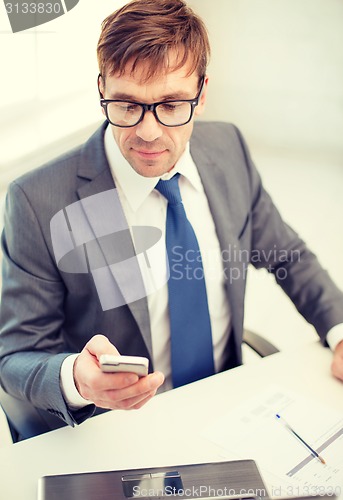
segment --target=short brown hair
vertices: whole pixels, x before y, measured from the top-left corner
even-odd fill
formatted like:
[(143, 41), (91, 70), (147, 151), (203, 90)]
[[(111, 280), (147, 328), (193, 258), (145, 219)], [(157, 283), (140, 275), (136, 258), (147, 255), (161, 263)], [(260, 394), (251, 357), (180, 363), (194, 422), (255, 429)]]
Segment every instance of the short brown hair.
[(122, 75), (130, 63), (132, 74), (139, 64), (143, 62), (147, 65), (147, 70), (144, 76), (145, 81), (152, 79), (168, 69), (168, 59), (171, 50), (175, 50), (177, 55), (177, 63), (173, 69), (180, 69), (186, 62), (190, 62), (189, 75), (196, 71), (199, 77), (205, 75), (210, 53), (210, 46), (207, 31), (203, 22), (183, 0), (133, 0), (106, 18), (102, 24), (102, 29), (97, 48), (98, 61), (100, 72), (103, 77), (116, 73)]

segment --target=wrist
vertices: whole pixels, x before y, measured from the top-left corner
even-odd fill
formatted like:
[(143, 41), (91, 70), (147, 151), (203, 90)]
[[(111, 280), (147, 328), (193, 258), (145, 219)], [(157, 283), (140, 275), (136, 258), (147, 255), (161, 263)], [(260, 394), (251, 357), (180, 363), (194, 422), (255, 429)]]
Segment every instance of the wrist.
[(79, 355), (77, 354), (72, 354), (66, 358), (62, 364), (61, 368), (60, 377), (60, 382), (62, 393), (67, 404), (70, 408), (74, 410), (82, 408), (87, 405), (92, 404), (92, 401), (89, 401), (82, 397), (78, 389), (74, 376), (75, 363)]
[(326, 340), (330, 348), (333, 352), (335, 351), (337, 346), (343, 341), (343, 324), (339, 324), (330, 329), (331, 330), (327, 333)]

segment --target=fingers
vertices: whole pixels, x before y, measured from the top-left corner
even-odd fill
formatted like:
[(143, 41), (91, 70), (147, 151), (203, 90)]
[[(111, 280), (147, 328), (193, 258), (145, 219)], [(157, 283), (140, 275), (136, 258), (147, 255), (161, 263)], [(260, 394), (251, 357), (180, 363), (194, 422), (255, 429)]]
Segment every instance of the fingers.
[(113, 403), (111, 403), (107, 400), (103, 400), (96, 402), (96, 406), (109, 409), (119, 409), (124, 410), (139, 409), (144, 405), (155, 395), (156, 391), (141, 395), (134, 398), (125, 399), (125, 400), (117, 402), (113, 408)]
[(86, 345), (85, 348), (89, 353), (99, 359), (102, 354), (107, 354), (118, 355), (120, 354), (116, 347), (111, 343), (107, 337), (101, 334), (96, 334), (98, 335), (93, 336)]
[(343, 341), (341, 341), (336, 347), (333, 355), (333, 359), (331, 367), (331, 370), (334, 376), (338, 379), (342, 381), (343, 381)]
[[(155, 395), (158, 388), (164, 381), (164, 377), (162, 373), (158, 372), (155, 372), (139, 379), (136, 383), (121, 389), (113, 389), (99, 392), (100, 399), (94, 402), (97, 406), (114, 409), (137, 409), (141, 407)], [(113, 374), (112, 377), (115, 377), (121, 374)], [(105, 374), (106, 377), (109, 374)]]
[[(164, 381), (164, 375), (158, 372), (156, 372), (138, 380), (134, 383), (122, 388), (113, 388), (113, 386), (108, 390), (97, 390), (92, 392), (92, 401), (99, 407), (110, 409), (137, 409), (141, 407), (155, 395), (158, 388)], [(101, 374), (105, 377), (116, 378), (121, 376), (124, 374)], [(133, 376), (138, 378), (136, 375)]]
[(141, 407), (155, 395), (157, 390), (164, 383), (164, 377), (162, 373), (156, 372), (140, 378), (135, 373), (103, 373), (99, 367), (98, 359), (103, 354), (110, 354), (119, 355), (118, 350), (109, 341), (104, 335), (95, 335), (86, 345), (75, 361), (74, 366), (74, 379), (77, 389), (83, 398), (92, 402), (97, 406), (108, 409), (129, 409), (133, 408), (137, 409)]
[(112, 391), (117, 391), (128, 390), (129, 387), (136, 383), (139, 379), (137, 375), (132, 373), (122, 373), (108, 374), (101, 371), (98, 365), (95, 365), (87, 359), (82, 358), (81, 353), (75, 363), (74, 367), (77, 374), (74, 376), (77, 389), (85, 399), (92, 401), (96, 404), (98, 400), (103, 398), (106, 393), (109, 398)]
[(117, 401), (122, 407), (126, 407), (126, 405), (130, 407), (136, 404), (146, 397), (149, 393), (156, 393), (159, 386), (163, 383), (164, 379), (163, 374), (159, 372), (155, 372), (153, 373), (141, 378), (135, 383), (131, 385), (121, 389), (110, 390), (106, 391), (109, 397), (113, 400)]

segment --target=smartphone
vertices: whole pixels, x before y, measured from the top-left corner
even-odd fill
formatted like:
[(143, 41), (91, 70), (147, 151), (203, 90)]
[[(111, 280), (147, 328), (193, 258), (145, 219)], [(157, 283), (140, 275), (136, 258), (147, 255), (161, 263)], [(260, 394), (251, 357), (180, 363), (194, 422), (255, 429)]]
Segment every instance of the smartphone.
[(101, 371), (110, 373), (123, 372), (129, 372), (137, 374), (140, 377), (146, 376), (148, 374), (149, 360), (144, 357), (135, 356), (113, 355), (105, 354), (101, 355), (99, 360)]

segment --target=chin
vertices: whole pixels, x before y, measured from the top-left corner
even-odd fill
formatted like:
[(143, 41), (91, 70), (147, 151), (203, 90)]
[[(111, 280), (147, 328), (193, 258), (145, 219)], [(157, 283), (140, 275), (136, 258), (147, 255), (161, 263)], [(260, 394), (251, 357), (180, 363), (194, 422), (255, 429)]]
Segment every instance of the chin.
[(157, 166), (158, 165), (146, 165), (142, 166), (133, 166), (134, 170), (140, 175), (144, 177), (152, 178), (153, 177), (160, 177), (169, 171), (171, 168), (167, 166), (165, 168)]

